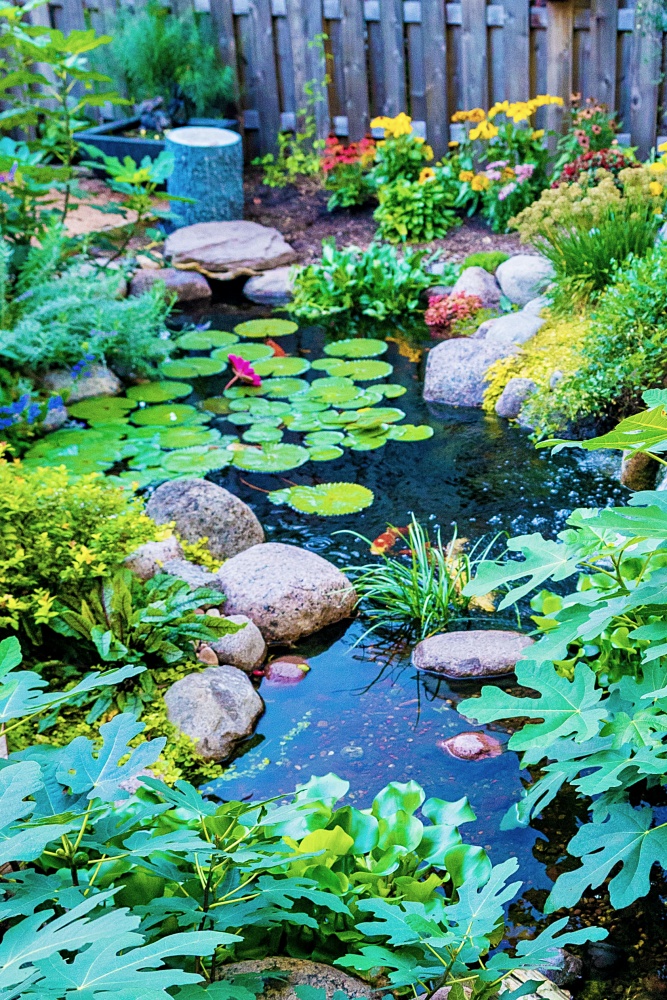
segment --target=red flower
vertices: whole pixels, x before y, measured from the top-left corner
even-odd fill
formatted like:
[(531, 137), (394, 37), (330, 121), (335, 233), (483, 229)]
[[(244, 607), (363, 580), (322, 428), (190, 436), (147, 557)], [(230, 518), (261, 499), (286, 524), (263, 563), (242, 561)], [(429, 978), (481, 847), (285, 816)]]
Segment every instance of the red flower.
[(246, 360), (236, 355), (229, 353), (228, 359), (232, 367), (234, 375), (225, 388), (228, 388), (239, 380), (254, 387), (260, 387), (262, 383), (260, 376), (255, 371), (250, 363)]
[(456, 320), (473, 315), (482, 307), (481, 299), (477, 296), (462, 291), (453, 294), (443, 295), (434, 295), (429, 298), (429, 304), (425, 314), (425, 321), (428, 326), (437, 328), (440, 333), (448, 332)]

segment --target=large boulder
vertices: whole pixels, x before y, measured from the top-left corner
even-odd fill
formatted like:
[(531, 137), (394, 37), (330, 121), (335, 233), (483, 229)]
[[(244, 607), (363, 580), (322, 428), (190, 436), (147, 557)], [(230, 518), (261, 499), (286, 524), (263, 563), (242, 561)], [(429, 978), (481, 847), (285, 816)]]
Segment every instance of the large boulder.
[(252, 733), (254, 727), (263, 710), (263, 702), (246, 675), (235, 667), (223, 665), (191, 673), (172, 684), (164, 697), (170, 722), (195, 741), (198, 754), (206, 760), (224, 760), (229, 757), (238, 742)]
[(501, 292), (493, 274), (478, 266), (473, 266), (464, 269), (451, 289), (451, 293), (464, 292), (471, 295), (476, 295), (481, 301), (483, 308), (497, 308), (500, 303)]
[(421, 641), (415, 648), (412, 655), (412, 663), (417, 669), (439, 674), (453, 680), (493, 677), (511, 674), (533, 640), (524, 634), (508, 630), (471, 630), (438, 634)]
[(523, 307), (533, 299), (541, 294), (552, 279), (554, 272), (551, 263), (542, 256), (523, 254), (517, 254), (500, 264), (496, 271), (496, 279), (504, 295), (513, 303)]
[(192, 589), (196, 589), (200, 587), (217, 587), (217, 581), (214, 573), (202, 566), (184, 558), (174, 558), (165, 562), (162, 568), (163, 572), (178, 578), (187, 583)]
[(216, 576), (226, 597), (225, 613), (246, 615), (258, 626), (267, 642), (289, 643), (350, 615), (356, 605), (356, 593), (346, 576), (332, 564), (320, 556), (302, 548), (282, 543), (268, 543), (254, 546), (228, 560)]
[(215, 641), (208, 644), (215, 652), (220, 663), (230, 665), (249, 672), (258, 667), (264, 662), (266, 651), (266, 646), (263, 636), (256, 624), (245, 615), (235, 614), (225, 614), (226, 618), (235, 623), (245, 625), (242, 629), (234, 633), (226, 635)]
[(285, 977), (284, 981), (270, 983), (262, 994), (262, 1000), (297, 1000), (295, 987), (307, 985), (317, 989), (324, 990), (327, 1000), (332, 1000), (337, 991), (341, 991), (345, 997), (369, 1000), (380, 1000), (385, 994), (375, 990), (371, 986), (335, 967), (303, 959), (298, 959), (280, 956), (239, 962), (224, 966), (218, 971), (217, 979), (233, 981), (236, 976), (261, 973), (270, 970), (283, 973)]
[(166, 240), (164, 251), (166, 257), (171, 258), (173, 265), (192, 270), (198, 270), (219, 280), (229, 280), (240, 275), (253, 275), (266, 270), (290, 264), (296, 260), (296, 253), (277, 229), (266, 227), (252, 221), (236, 220), (235, 221), (199, 223), (176, 230)]
[(182, 560), (183, 552), (180, 544), (175, 536), (171, 535), (160, 541), (144, 543), (125, 558), (124, 565), (143, 581), (150, 579), (158, 573), (167, 571), (164, 566), (172, 560)]
[(524, 344), (534, 336), (545, 322), (539, 315), (522, 310), (510, 313), (489, 321), (485, 325), (485, 341), (492, 344), (505, 345), (512, 351), (516, 345)]
[(293, 283), (290, 277), (291, 267), (285, 266), (269, 270), (248, 279), (243, 288), (244, 295), (254, 303), (270, 306), (286, 305), (293, 298)]
[(114, 396), (120, 393), (122, 389), (122, 383), (115, 373), (105, 366), (100, 364), (93, 364), (74, 379), (69, 371), (56, 369), (46, 373), (42, 380), (43, 387), (48, 391), (61, 395), (67, 393), (67, 402), (72, 403), (100, 396)]
[(481, 407), (487, 383), (485, 374), (492, 363), (510, 353), (503, 344), (488, 343), (484, 340), (475, 340), (471, 338), (456, 338), (444, 341), (428, 352), (423, 394), (425, 400), (459, 407)]
[(218, 559), (226, 559), (264, 541), (264, 532), (256, 516), (250, 507), (229, 491), (207, 480), (199, 479), (185, 479), (164, 483), (155, 490), (146, 507), (146, 512), (158, 524), (173, 522), (180, 536), (187, 541), (193, 543), (206, 536), (211, 554)]
[(536, 383), (530, 378), (514, 377), (507, 382), (500, 397), (496, 402), (495, 411), (498, 416), (508, 419), (517, 419), (523, 405), (536, 388)]
[(129, 292), (130, 296), (139, 296), (150, 289), (158, 282), (163, 282), (167, 294), (175, 294), (177, 302), (181, 303), (211, 298), (212, 291), (204, 276), (196, 271), (186, 271), (173, 268), (156, 269), (141, 269), (135, 272), (131, 280)]

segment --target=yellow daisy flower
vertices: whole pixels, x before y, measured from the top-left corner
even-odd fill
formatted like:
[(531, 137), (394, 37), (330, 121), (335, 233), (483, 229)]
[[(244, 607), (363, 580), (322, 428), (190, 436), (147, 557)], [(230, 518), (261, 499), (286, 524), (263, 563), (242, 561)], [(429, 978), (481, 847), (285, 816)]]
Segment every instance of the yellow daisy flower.
[(433, 181), (436, 179), (436, 175), (434, 169), (430, 167), (424, 167), (421, 171), (418, 178), (419, 184), (423, 184), (427, 182)]

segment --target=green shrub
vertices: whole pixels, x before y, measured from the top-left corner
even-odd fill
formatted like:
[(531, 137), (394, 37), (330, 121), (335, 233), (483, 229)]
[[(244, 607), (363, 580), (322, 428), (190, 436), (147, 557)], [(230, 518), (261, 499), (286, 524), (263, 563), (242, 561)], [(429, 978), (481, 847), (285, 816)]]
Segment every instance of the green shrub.
[(480, 251), (467, 256), (461, 263), (461, 268), (463, 269), (474, 266), (481, 267), (493, 275), (498, 267), (505, 261), (509, 259), (509, 255), (501, 251)]
[(455, 186), (430, 168), (424, 168), (421, 178), (415, 181), (400, 178), (379, 187), (377, 193), (379, 204), (373, 215), (379, 225), (378, 232), (381, 238), (393, 242), (425, 242), (445, 236), (449, 230), (460, 223), (454, 207), (458, 192)]

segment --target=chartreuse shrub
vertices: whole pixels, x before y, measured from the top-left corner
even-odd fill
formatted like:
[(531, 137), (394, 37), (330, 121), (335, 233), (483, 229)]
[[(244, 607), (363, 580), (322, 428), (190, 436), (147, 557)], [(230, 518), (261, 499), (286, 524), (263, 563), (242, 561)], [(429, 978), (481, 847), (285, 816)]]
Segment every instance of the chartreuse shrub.
[(502, 251), (480, 251), (469, 255), (463, 260), (461, 265), (462, 269), (474, 266), (478, 266), (483, 268), (493, 274), (501, 264), (509, 258), (509, 255)]
[[(225, 967), (231, 961), (281, 954), (306, 955), (367, 974), (383, 972), (399, 996), (464, 983), (482, 997), (495, 996), (507, 971), (555, 965), (558, 947), (603, 938), (607, 932), (596, 928), (565, 932), (565, 916), (532, 940), (521, 940), (514, 953), (495, 949), (505, 933), (505, 904), (518, 894), (515, 858), (494, 866), (484, 850), (464, 843), (458, 828), (475, 817), (466, 798), (453, 802), (428, 797), (416, 782), (389, 784), (377, 794), (370, 809), (361, 811), (342, 801), (350, 786), (332, 774), (311, 778), (286, 802), (213, 802), (185, 781), (172, 787), (146, 774), (161, 754), (166, 739), (142, 740), (143, 726), (126, 713), (101, 726), (96, 741), (81, 736), (62, 748), (32, 747), (12, 756), (0, 772), (3, 939), (0, 952), (3, 997), (70, 998), (84, 993), (93, 1000), (127, 1000), (150, 995), (151, 1000), (242, 1000), (262, 993), (262, 977), (236, 979)], [(0, 719), (10, 726), (46, 706), (37, 675), (21, 670), (18, 642), (9, 638), (0, 647)], [(127, 782), (140, 776), (143, 787), (133, 795), (126, 790)]]
[[(546, 912), (574, 906), (583, 893), (607, 883), (612, 907), (625, 907), (649, 891), (651, 869), (655, 863), (667, 870), (667, 828), (659, 806), (662, 787), (667, 783), (667, 670), (664, 663), (667, 652), (667, 501), (662, 491), (635, 493), (627, 507), (575, 511), (555, 541), (534, 533), (509, 540), (508, 559), (482, 562), (464, 592), (471, 596), (506, 586), (511, 588), (498, 607), (502, 610), (533, 593), (534, 621), (541, 637), (515, 671), (520, 684), (537, 692), (538, 698), (515, 697), (498, 688), (484, 687), (481, 696), (465, 700), (458, 706), (464, 717), (486, 724), (518, 716), (536, 721), (513, 734), (508, 747), (522, 753), (523, 766), (539, 769), (519, 802), (512, 806), (503, 823), (505, 828), (527, 825), (542, 812), (566, 782), (582, 797), (589, 816), (567, 847), (579, 864), (559, 877), (546, 903)], [(587, 447), (625, 447), (635, 440), (635, 449), (663, 453), (667, 439), (666, 391), (657, 390), (646, 396), (652, 408)], [(558, 584), (558, 594), (544, 589), (550, 580)]]

